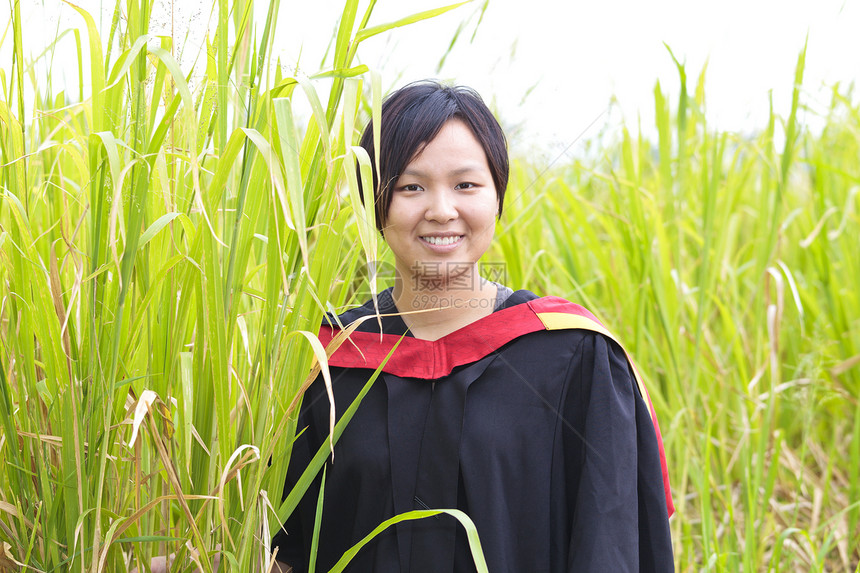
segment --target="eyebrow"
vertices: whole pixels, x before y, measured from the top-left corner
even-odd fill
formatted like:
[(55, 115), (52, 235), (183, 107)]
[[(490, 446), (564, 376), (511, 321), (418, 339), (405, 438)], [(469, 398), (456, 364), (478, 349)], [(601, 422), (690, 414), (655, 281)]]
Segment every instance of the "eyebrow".
[[(468, 165), (452, 170), (446, 174), (450, 176), (459, 176), (474, 172), (479, 172), (482, 170), (481, 166), (475, 165)], [(403, 171), (402, 175), (421, 177), (426, 176), (428, 172), (412, 168), (408, 168)]]

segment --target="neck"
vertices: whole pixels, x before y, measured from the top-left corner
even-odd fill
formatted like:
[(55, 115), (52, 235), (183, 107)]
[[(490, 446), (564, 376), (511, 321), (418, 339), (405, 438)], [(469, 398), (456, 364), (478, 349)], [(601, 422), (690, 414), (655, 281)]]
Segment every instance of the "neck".
[(495, 284), (480, 278), (476, 264), (461, 273), (438, 281), (408, 274), (397, 273), (393, 294), (394, 301), (399, 311), (404, 313), (403, 319), (415, 337), (430, 340), (436, 340), (477, 320), (492, 313), (497, 295), (497, 288)]

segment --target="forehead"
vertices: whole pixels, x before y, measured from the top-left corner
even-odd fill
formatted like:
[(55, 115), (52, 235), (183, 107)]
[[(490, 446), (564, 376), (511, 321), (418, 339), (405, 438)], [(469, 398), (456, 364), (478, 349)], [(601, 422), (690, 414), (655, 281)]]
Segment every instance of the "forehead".
[[(484, 147), (467, 124), (461, 120), (454, 118), (443, 124), (438, 133), (430, 140), (422, 145), (408, 162), (404, 173), (420, 164), (435, 164), (442, 162), (449, 165), (454, 164), (461, 165), (455, 169), (461, 171), (475, 167), (488, 168), (488, 161)], [(479, 165), (469, 166), (475, 162)]]

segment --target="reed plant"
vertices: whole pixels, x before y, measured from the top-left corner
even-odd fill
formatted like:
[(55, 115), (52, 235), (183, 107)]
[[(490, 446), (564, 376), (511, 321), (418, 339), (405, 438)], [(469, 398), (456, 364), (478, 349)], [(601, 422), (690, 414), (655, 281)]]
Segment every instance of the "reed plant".
[[(222, 570), (267, 571), (270, 566), (269, 540), (327, 456), (322, 454), (290, 498), (281, 499), (301, 391), (321, 368), (326, 373), (326, 353), (315, 335), (324, 312), (343, 305), (357, 260), (375, 258), (377, 238), (371, 210), (361, 205), (353, 172), (356, 155), (369, 178), (367, 155), (356, 151), (359, 113), (379, 116), (381, 77), (354, 61), (360, 42), (391, 29), (439, 14), (456, 6), (427, 11), (388, 24), (370, 25), (374, 1), (360, 14), (357, 0), (346, 1), (326, 60), (316, 75), (287, 74), (271, 52), (281, 5), (269, 2), (263, 27), (254, 28), (254, 2), (217, 0), (212, 6), (213, 32), (195, 68), (182, 70), (173, 54), (173, 38), (149, 35), (154, 0), (116, 1), (110, 30), (100, 30), (90, 12), (69, 3), (81, 22), (73, 36), (59, 35), (38, 60), (26, 59), (19, 3), (14, 3), (10, 21), (13, 58), (0, 69), (0, 191), (0, 423), (0, 570), (122, 571), (148, 568), (152, 556), (173, 554), (186, 570), (213, 571), (213, 553), (218, 550)], [(56, 91), (33, 70), (54, 51), (77, 49), (77, 85)], [(298, 123), (292, 101), (301, 98), (312, 111), (307, 122)], [(350, 224), (359, 242), (343, 231)]]
[[(37, 60), (26, 59), (19, 6), (14, 4), (7, 42), (13, 42), (12, 58), (0, 71), (0, 570), (93, 571), (143, 570), (153, 556), (174, 553), (185, 570), (213, 571), (213, 553), (220, 552), (222, 570), (265, 571), (270, 566), (269, 539), (328, 456), (323, 448), (296, 491), (281, 498), (301, 389), (325, 367), (325, 352), (314, 335), (325, 310), (344, 308), (387, 285), (363, 278), (366, 261), (388, 261), (374, 226), (372, 210), (361, 204), (352, 166), (357, 158), (367, 179), (373, 166), (353, 146), (365, 119), (379, 114), (383, 80), (355, 60), (360, 42), (384, 31), (441, 13), (445, 8), (371, 27), (372, 2), (360, 15), (357, 1), (346, 1), (326, 59), (316, 75), (290, 74), (271, 51), (281, 6), (272, 0), (261, 29), (253, 27), (255, 5), (249, 0), (213, 4), (212, 33), (193, 70), (179, 67), (171, 37), (149, 35), (153, 0), (117, 2), (109, 31), (99, 29), (91, 15), (75, 6), (81, 27), (55, 41)], [(850, 89), (836, 86), (820, 133), (805, 129), (801, 53), (790, 110), (776, 110), (752, 137), (715, 130), (706, 123), (705, 74), (689, 87), (685, 67), (679, 64), (680, 98), (655, 87), (656, 138), (624, 129), (589, 158), (546, 167), (528, 158), (515, 159), (504, 214), (488, 261), (503, 263), (508, 285), (569, 298), (590, 308), (625, 342), (645, 375), (663, 427), (677, 512), (672, 522), (679, 571), (856, 571), (860, 560), (860, 308), (858, 243), (860, 112)], [(57, 91), (32, 70), (53, 50), (71, 50), (78, 54), (77, 84)], [(311, 111), (305, 122), (293, 110), (299, 98)]]

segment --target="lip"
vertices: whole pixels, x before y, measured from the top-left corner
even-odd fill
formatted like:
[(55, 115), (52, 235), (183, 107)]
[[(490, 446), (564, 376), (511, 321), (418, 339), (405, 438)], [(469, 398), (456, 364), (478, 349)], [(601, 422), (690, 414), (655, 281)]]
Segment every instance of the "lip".
[[(453, 232), (447, 232), (445, 233), (432, 233), (419, 236), (419, 240), (423, 246), (436, 253), (446, 253), (457, 249), (462, 243), (465, 235)], [(427, 241), (427, 238), (442, 239), (454, 237), (458, 239), (448, 244), (434, 244)]]

